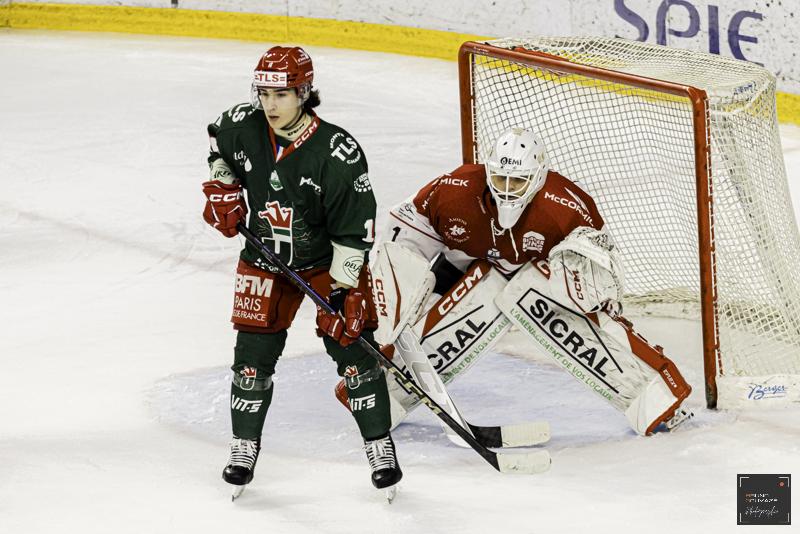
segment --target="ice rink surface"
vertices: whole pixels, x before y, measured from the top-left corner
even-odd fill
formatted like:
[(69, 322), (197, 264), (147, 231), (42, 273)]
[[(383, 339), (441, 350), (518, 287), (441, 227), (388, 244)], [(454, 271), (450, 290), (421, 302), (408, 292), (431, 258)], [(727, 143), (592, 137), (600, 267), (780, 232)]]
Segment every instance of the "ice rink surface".
[[(471, 450), (456, 448), (443, 437), (434, 417), (422, 407), (394, 433), (405, 478), (391, 507), (372, 487), (356, 426), (334, 398), (335, 368), (313, 333), (313, 308), (306, 304), (300, 311), (276, 376), (276, 395), (269, 414), (255, 481), (236, 504), (219, 476), (227, 457), (229, 373), (234, 335), (228, 323), (239, 240), (226, 240), (203, 223), (201, 183), (207, 175), (207, 124), (229, 106), (247, 100), (251, 70), (268, 44), (94, 34), (0, 30), (0, 275), (0, 533), (347, 533), (701, 533), (758, 532), (790, 529), (736, 526), (736, 474), (741, 473), (800, 473), (800, 410), (730, 413), (704, 410), (698, 324), (687, 320), (639, 319), (635, 325), (677, 362), (696, 391), (688, 402), (698, 415), (685, 431), (642, 438), (630, 432), (623, 417), (555, 367), (507, 355), (525, 350), (508, 342), (453, 387), (453, 395), (473, 423), (493, 424), (543, 418), (552, 422), (552, 471), (538, 476), (498, 475)], [(315, 84), (322, 92), (320, 116), (349, 130), (366, 150), (382, 228), (387, 207), (460, 162), (456, 63), (400, 56), (308, 47), (315, 64)], [(800, 205), (800, 128), (782, 127), (783, 145), (795, 207)]]

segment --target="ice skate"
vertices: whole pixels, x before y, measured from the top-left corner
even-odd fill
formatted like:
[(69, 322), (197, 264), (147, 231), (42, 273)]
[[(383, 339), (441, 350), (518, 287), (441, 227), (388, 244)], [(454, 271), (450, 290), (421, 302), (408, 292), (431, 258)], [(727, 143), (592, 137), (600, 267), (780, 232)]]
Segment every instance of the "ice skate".
[(665, 426), (669, 432), (673, 432), (677, 430), (682, 430), (686, 427), (682, 426), (685, 422), (694, 417), (694, 413), (689, 410), (682, 408), (678, 408), (670, 419), (665, 422)]
[(234, 486), (232, 493), (232, 501), (236, 500), (244, 491), (246, 487), (253, 479), (255, 466), (260, 450), (260, 438), (255, 440), (243, 439), (234, 437), (231, 443), (231, 450), (229, 460), (222, 474), (222, 478), (228, 483)]
[(396, 485), (402, 478), (402, 472), (397, 461), (394, 444), (390, 434), (385, 436), (371, 440), (365, 440), (364, 447), (372, 472), (371, 477), (372, 483), (375, 488), (385, 490), (386, 498), (390, 504), (396, 495)]

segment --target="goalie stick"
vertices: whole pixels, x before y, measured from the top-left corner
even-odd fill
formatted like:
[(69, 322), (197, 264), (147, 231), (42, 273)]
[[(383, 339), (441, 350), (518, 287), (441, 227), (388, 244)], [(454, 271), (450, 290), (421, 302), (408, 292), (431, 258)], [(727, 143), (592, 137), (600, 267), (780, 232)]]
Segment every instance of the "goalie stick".
[[(548, 422), (529, 422), (510, 425), (486, 426), (475, 425), (465, 420), (448, 394), (440, 377), (434, 368), (415, 335), (408, 327), (404, 327), (395, 341), (394, 345), (412, 376), (423, 391), (436, 401), (446, 412), (462, 426), (469, 429), (477, 441), (485, 447), (497, 448), (508, 447), (522, 447), (546, 443), (550, 438), (550, 430)], [(445, 422), (441, 421), (444, 432), (451, 441), (460, 446), (469, 446), (455, 434)]]
[[(551, 460), (549, 453), (545, 450), (523, 453), (510, 454), (491, 451), (476, 439), (467, 429), (462, 426), (412, 380), (408, 377), (388, 358), (376, 347), (361, 336), (355, 341), (373, 357), (409, 390), (419, 397), (424, 404), (488, 463), (498, 471), (504, 473), (534, 474), (544, 472), (550, 468)], [(238, 223), (237, 229), (249, 243), (253, 246), (294, 285), (314, 302), (319, 307), (330, 313), (335, 313), (328, 302), (312, 288), (293, 270), (283, 263), (281, 259), (258, 239), (244, 224)]]

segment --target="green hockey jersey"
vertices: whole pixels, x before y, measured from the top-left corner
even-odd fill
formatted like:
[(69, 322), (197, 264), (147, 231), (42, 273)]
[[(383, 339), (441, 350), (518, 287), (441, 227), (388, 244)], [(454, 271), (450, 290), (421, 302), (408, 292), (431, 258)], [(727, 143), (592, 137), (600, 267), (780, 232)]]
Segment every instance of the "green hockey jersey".
[[(296, 270), (330, 266), (333, 255), (332, 242), (365, 252), (373, 245), (376, 204), (369, 178), (366, 158), (360, 146), (346, 131), (315, 116), (310, 124), (294, 142), (276, 137), (268, 124), (263, 111), (242, 103), (223, 113), (208, 129), (211, 140), (210, 163), (221, 157), (245, 187), (249, 213), (248, 227), (288, 265)], [(277, 271), (248, 243), (240, 254), (243, 260), (269, 271)]]

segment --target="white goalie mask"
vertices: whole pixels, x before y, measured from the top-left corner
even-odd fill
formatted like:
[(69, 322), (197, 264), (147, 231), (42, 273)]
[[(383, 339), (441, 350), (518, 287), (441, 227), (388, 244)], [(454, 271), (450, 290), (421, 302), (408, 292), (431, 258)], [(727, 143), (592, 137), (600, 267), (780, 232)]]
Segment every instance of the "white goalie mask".
[(498, 211), (498, 224), (505, 229), (513, 227), (532, 198), (543, 187), (549, 167), (549, 162), (543, 142), (533, 131), (520, 128), (510, 128), (501, 133), (497, 139), (490, 155), (485, 163), (487, 184), (496, 203)]

